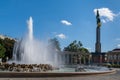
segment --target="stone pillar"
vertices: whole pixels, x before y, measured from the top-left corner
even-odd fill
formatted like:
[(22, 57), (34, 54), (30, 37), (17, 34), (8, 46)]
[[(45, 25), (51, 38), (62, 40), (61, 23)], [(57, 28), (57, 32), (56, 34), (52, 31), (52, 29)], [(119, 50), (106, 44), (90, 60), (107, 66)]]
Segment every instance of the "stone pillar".
[(116, 59), (118, 65), (119, 63), (118, 54), (116, 54)]
[(118, 54), (118, 59), (120, 65), (120, 54)]
[(65, 64), (68, 64), (67, 55), (66, 53), (65, 56)]
[(95, 51), (97, 53), (101, 53), (101, 49), (100, 36), (100, 27), (97, 27), (96, 30), (96, 43), (95, 48), (96, 46)]
[(109, 63), (110, 57), (110, 55), (107, 55), (107, 63)]
[(102, 63), (102, 55), (100, 55), (100, 63)]
[(105, 62), (107, 62), (107, 57), (106, 53), (104, 58)]
[(71, 58), (72, 54), (69, 54), (70, 65), (71, 63), (72, 65), (72, 56)]
[(114, 64), (114, 55), (112, 55), (112, 64)]
[(79, 64), (81, 64), (81, 54), (79, 54)]
[(71, 65), (73, 65), (73, 54), (71, 54)]
[(81, 55), (80, 58), (80, 63), (78, 64), (81, 64)]
[(74, 66), (74, 54), (72, 54), (72, 63)]
[(97, 9), (97, 13), (96, 17), (97, 23), (96, 34), (96, 38), (95, 51), (97, 53), (101, 53), (101, 49), (100, 36), (100, 29), (101, 23), (99, 15), (99, 11)]
[(83, 57), (84, 60), (83, 61), (85, 66), (86, 62), (85, 55)]
[(91, 64), (91, 59), (92, 55), (89, 55), (89, 64)]
[(69, 64), (69, 54), (67, 54), (67, 64)]
[(65, 63), (65, 55), (63, 54), (61, 54), (61, 64), (64, 65)]
[(75, 64), (77, 64), (77, 55), (75, 55)]

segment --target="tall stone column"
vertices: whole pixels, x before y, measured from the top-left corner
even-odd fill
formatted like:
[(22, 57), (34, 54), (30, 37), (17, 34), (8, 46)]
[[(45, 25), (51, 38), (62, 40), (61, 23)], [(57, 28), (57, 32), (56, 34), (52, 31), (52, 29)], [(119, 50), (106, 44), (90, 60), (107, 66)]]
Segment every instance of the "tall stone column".
[(100, 29), (101, 23), (99, 15), (99, 11), (97, 9), (97, 13), (96, 17), (97, 23), (96, 34), (96, 38), (95, 51), (97, 53), (101, 53), (101, 49), (100, 36)]

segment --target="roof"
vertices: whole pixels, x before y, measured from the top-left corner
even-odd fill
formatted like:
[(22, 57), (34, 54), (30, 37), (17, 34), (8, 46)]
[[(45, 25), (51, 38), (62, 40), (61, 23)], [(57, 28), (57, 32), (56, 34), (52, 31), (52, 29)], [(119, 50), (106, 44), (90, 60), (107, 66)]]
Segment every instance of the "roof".
[(120, 48), (116, 48), (111, 51), (113, 52), (120, 52)]

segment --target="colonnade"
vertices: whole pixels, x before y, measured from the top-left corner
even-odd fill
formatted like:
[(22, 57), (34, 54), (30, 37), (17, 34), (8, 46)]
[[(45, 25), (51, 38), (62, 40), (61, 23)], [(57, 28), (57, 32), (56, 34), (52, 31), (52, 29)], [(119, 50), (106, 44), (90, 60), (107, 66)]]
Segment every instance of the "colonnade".
[(63, 58), (62, 60), (64, 60), (64, 64), (70, 65), (83, 64), (90, 64), (91, 62), (91, 54), (89, 53), (84, 53), (70, 52), (64, 52), (63, 55), (62, 59)]

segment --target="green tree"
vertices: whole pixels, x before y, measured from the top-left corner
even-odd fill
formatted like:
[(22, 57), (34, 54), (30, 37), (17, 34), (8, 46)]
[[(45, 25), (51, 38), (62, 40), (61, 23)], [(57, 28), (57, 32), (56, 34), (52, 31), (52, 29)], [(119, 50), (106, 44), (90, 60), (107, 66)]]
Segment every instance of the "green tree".
[(11, 53), (13, 53), (13, 49), (15, 41), (14, 39), (5, 38), (3, 41), (3, 46), (6, 48), (5, 57), (9, 57), (9, 59), (11, 59), (13, 54)]
[[(64, 48), (64, 51), (74, 52), (78, 52), (81, 53), (75, 56), (74, 57), (74, 63), (80, 63), (79, 62), (80, 60), (79, 59), (81, 55), (81, 63), (82, 63), (86, 64), (86, 60), (88, 63), (88, 60), (86, 55), (90, 54), (89, 53), (88, 49), (84, 48), (81, 42), (82, 41), (78, 41), (78, 43), (75, 39), (73, 42), (68, 45), (68, 46)], [(78, 62), (76, 62), (76, 61), (77, 61)]]
[(9, 59), (11, 59), (13, 54), (11, 53), (13, 53), (13, 49), (15, 41), (16, 40), (8, 38), (2, 39), (0, 37), (0, 44), (6, 49), (4, 58), (3, 59), (3, 60), (7, 58), (5, 57), (9, 57)]
[(68, 46), (64, 48), (64, 51), (77, 52), (79, 52), (81, 49), (83, 45), (82, 44), (79, 40), (78, 43), (75, 39), (73, 42), (68, 45)]
[(80, 48), (77, 50), (80, 51), (84, 53), (89, 53), (88, 49), (84, 48), (84, 47)]
[(0, 44), (0, 58), (3, 58), (5, 55), (6, 49), (4, 48), (5, 47)]

